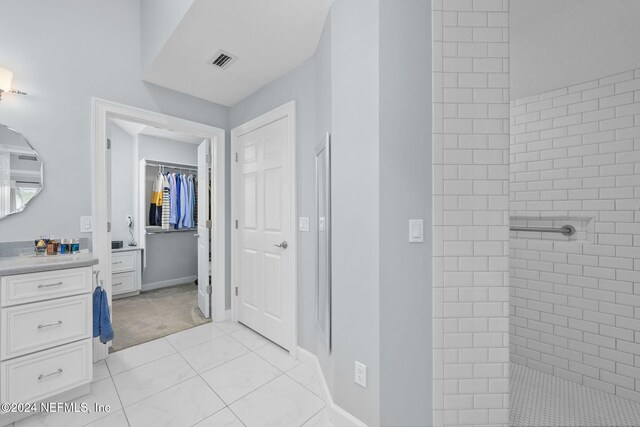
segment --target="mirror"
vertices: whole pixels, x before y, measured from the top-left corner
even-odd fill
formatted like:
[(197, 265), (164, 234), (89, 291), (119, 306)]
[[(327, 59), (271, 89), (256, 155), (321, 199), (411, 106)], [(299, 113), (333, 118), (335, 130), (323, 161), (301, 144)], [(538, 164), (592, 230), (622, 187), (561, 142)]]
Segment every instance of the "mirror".
[(328, 350), (331, 350), (331, 245), (330, 172), (330, 137), (328, 133), (316, 150), (315, 164), (316, 174), (316, 225), (315, 229), (316, 235), (316, 319)]
[(22, 134), (4, 125), (0, 125), (0, 219), (24, 210), (26, 206), (43, 189), (43, 163), (41, 159)]

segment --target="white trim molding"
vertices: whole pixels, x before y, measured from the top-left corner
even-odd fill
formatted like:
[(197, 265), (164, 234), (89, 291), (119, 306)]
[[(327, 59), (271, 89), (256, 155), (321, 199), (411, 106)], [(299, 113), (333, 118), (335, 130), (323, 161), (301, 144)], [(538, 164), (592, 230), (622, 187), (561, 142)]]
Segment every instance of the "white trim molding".
[(194, 282), (198, 277), (196, 274), (191, 276), (181, 277), (173, 279), (161, 281), (154, 282), (146, 284), (142, 284), (141, 292), (144, 292), (182, 284)]
[(318, 359), (314, 354), (298, 346), (298, 359), (303, 363), (313, 369), (320, 386), (327, 411), (332, 422), (337, 426), (344, 426), (367, 427), (365, 423), (342, 408), (334, 402), (330, 392), (322, 370)]
[[(212, 234), (213, 249), (212, 270), (213, 291), (211, 297), (212, 317), (214, 321), (221, 321), (225, 319), (226, 284), (225, 279), (225, 231), (227, 226), (225, 212), (225, 130), (204, 124), (97, 98), (92, 98), (92, 200), (93, 232), (92, 236), (93, 252), (99, 260), (97, 268), (100, 272), (100, 278), (109, 297), (109, 303), (111, 307), (111, 248), (107, 223), (109, 219), (108, 210), (107, 131), (107, 127), (109, 119), (121, 119), (140, 123), (150, 126), (182, 132), (210, 140), (213, 148), (212, 166), (217, 179), (212, 188), (212, 217), (213, 221)], [(108, 354), (108, 345), (94, 345), (94, 361), (106, 358)]]
[[(290, 356), (297, 358), (297, 246), (297, 146), (296, 123), (296, 104), (294, 100), (283, 105), (241, 125), (231, 130), (231, 147), (232, 153), (236, 152), (238, 138), (242, 135), (281, 119), (288, 118), (288, 133), (292, 142), (289, 160), (290, 176), (291, 205), (290, 222), (291, 230), (289, 242), (290, 254), (289, 282), (290, 286), (289, 296), (290, 300), (289, 306), (290, 326)], [(231, 161), (232, 168), (231, 173), (231, 218), (236, 218), (237, 173), (238, 169), (235, 162)], [(231, 250), (231, 282), (235, 287), (237, 274), (236, 269), (237, 265), (236, 261), (237, 237), (236, 229), (232, 227)], [(231, 291), (231, 319), (237, 322), (237, 299), (235, 292)]]

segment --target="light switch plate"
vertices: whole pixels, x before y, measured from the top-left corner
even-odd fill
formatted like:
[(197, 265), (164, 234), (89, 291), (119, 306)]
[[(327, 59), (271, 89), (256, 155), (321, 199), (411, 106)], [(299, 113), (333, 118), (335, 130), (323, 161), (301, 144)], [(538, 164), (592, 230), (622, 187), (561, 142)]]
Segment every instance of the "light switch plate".
[(424, 242), (424, 220), (420, 219), (409, 219), (409, 243), (419, 243)]
[(80, 232), (92, 232), (92, 217), (90, 216), (81, 216), (80, 219)]
[(299, 226), (298, 230), (301, 232), (309, 232), (310, 230), (310, 221), (309, 217), (299, 217)]

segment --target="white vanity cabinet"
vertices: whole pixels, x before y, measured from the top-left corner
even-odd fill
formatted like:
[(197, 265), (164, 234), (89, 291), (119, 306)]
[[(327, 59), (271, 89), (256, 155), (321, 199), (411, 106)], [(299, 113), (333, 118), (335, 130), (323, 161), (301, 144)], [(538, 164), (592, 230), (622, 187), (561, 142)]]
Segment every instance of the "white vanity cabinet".
[(140, 294), (142, 277), (141, 268), (141, 248), (130, 248), (125, 248), (112, 250), (112, 292), (114, 298), (120, 298)]
[[(93, 314), (92, 303), (93, 279), (93, 266), (97, 261), (88, 254), (66, 257), (61, 255), (47, 259), (17, 257), (13, 263), (8, 259), (0, 259), (0, 403), (35, 403), (43, 401), (67, 401), (89, 393), (92, 379), (93, 360), (92, 343)], [(0, 425), (4, 426), (29, 415), (29, 413), (0, 413)]]

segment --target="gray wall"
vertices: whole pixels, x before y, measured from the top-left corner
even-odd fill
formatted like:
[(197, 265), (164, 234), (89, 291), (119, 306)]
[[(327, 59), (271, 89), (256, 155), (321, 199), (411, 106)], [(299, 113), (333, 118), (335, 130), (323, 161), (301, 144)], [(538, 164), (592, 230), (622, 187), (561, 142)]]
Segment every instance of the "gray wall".
[(125, 219), (126, 215), (133, 215), (135, 226), (136, 216), (136, 197), (138, 193), (137, 184), (138, 180), (137, 169), (136, 143), (134, 138), (117, 125), (109, 123), (111, 146), (111, 208), (112, 240), (122, 240), (126, 247), (131, 238)]
[[(332, 5), (332, 231), (332, 272), (334, 399), (340, 406), (369, 425), (379, 425), (379, 389), (380, 385), (379, 342), (379, 290), (380, 280), (378, 266), (380, 257), (379, 244), (380, 217), (379, 170), (380, 138), (379, 129), (379, 0), (341, 0)], [(354, 383), (354, 364), (356, 360), (368, 365), (368, 383), (366, 389)]]
[(24, 134), (44, 160), (44, 191), (21, 213), (0, 221), (0, 241), (25, 241), (44, 234), (54, 234), (61, 237), (90, 236), (79, 232), (79, 216), (91, 214), (91, 96), (99, 97), (223, 128), (228, 128), (228, 108), (142, 82), (140, 64), (140, 5), (138, 1), (61, 0), (50, 2), (31, 0), (0, 0), (0, 9), (4, 18), (0, 27), (0, 66), (15, 72), (14, 87), (27, 91), (29, 96), (6, 95), (0, 103), (0, 121)]
[[(333, 296), (333, 352), (328, 352), (315, 322), (315, 241), (313, 233), (299, 233), (298, 321), (300, 346), (316, 353), (335, 403), (370, 425), (429, 425), (431, 421), (431, 288), (430, 284), (431, 162), (430, 5), (420, 0), (344, 0), (333, 4), (314, 58), (230, 109), (230, 126), (235, 127), (293, 99), (297, 101), (298, 125), (298, 216), (309, 216), (315, 224), (314, 177), (314, 149), (327, 131), (332, 134)], [(411, 244), (407, 242), (409, 217), (425, 219), (425, 244)], [(368, 365), (368, 387), (364, 389), (353, 382), (355, 359)], [(378, 60), (383, 55), (395, 59), (381, 65)]]
[[(310, 217), (312, 224), (315, 210), (315, 172), (314, 152), (316, 145), (320, 142), (315, 133), (315, 59), (312, 57), (301, 65), (244, 100), (230, 108), (230, 129), (238, 126), (250, 120), (292, 100), (296, 100), (297, 134), (297, 204), (298, 216)], [(314, 341), (313, 336), (315, 304), (315, 241), (313, 232), (298, 232), (298, 344), (307, 350), (314, 351)]]
[[(142, 283), (143, 290), (156, 283), (191, 278), (197, 275), (197, 241), (194, 237), (194, 232), (177, 232), (164, 234), (148, 235), (146, 242), (146, 267), (143, 272)], [(197, 145), (148, 135), (138, 135), (138, 160), (143, 159), (197, 165)], [(157, 174), (157, 168), (148, 167), (146, 172), (147, 190), (144, 195), (146, 201), (145, 206), (145, 219), (148, 215), (151, 184)]]
[[(380, 58), (394, 58), (380, 63), (380, 366), (380, 423), (389, 426), (425, 426), (431, 424), (432, 356), (431, 256), (431, 212), (432, 198), (431, 119), (431, 4), (422, 0), (380, 0)], [(408, 243), (408, 221), (411, 217), (425, 220), (425, 243)]]

